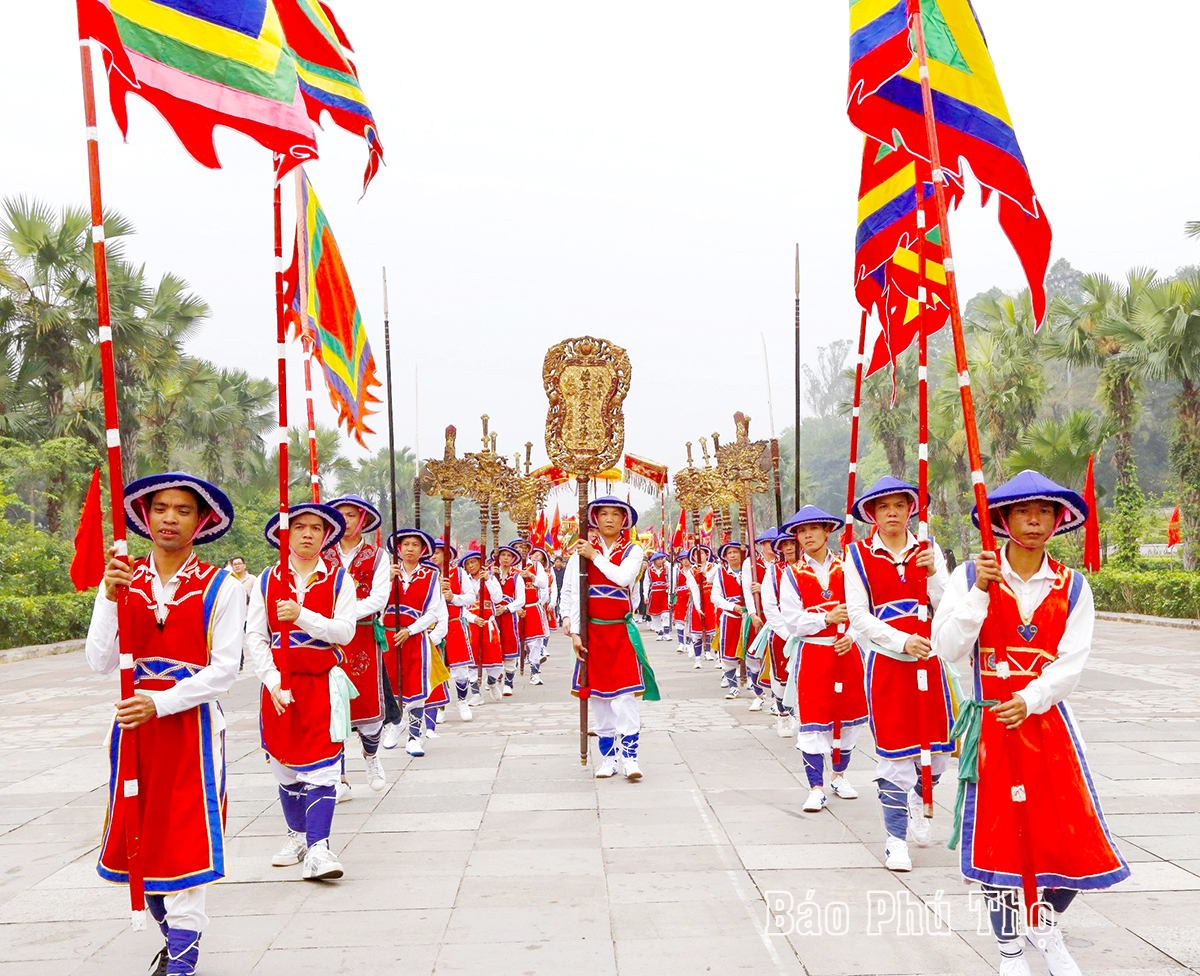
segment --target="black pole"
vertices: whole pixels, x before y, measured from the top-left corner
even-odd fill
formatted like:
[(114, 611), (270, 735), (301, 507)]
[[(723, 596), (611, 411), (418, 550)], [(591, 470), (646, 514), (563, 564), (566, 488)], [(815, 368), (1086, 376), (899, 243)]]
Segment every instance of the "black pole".
[[(587, 766), (589, 757), (588, 740), (588, 695), (589, 691), (588, 662), (586, 651), (588, 644), (588, 561), (579, 555), (578, 601), (580, 625), (579, 634), (585, 653), (579, 664), (579, 740), (581, 765)], [(586, 540), (588, 536), (588, 475), (577, 475), (577, 488), (579, 505), (578, 540)]]
[(795, 258), (795, 301), (794, 324), (795, 392), (794, 421), (794, 501), (795, 511), (799, 511), (801, 504), (800, 471), (801, 407), (801, 370), (800, 347), (800, 292), (799, 247), (797, 242)]
[[(390, 551), (397, 528), (397, 494), (394, 443), (394, 421), (392, 375), (390, 345), (390, 334), (386, 269), (383, 268), (383, 307), (385, 354), (385, 366), (388, 400), (387, 405), (391, 525), (391, 533), (385, 543), (385, 547)], [(395, 638), (393, 629), (386, 632), (389, 649), (397, 653), (397, 683), (396, 696), (398, 700), (401, 695), (401, 663), (398, 650), (394, 646)], [(394, 578), (392, 582), (390, 597), (390, 605), (397, 606), (399, 595), (399, 580)], [(388, 561), (394, 565), (396, 554), (392, 552), (392, 558)]]

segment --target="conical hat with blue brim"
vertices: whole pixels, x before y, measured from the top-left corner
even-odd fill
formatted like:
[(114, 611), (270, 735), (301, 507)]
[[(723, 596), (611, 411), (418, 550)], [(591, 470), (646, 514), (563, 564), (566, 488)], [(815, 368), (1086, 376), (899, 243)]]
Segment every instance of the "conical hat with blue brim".
[(419, 528), (408, 527), (399, 529), (388, 538), (388, 550), (394, 555), (398, 555), (398, 546), (403, 539), (411, 537), (419, 538), (422, 542), (424, 549), (422, 559), (432, 556), (435, 550), (435, 540), (431, 534)]
[(596, 510), (600, 507), (616, 507), (624, 510), (626, 514), (624, 528), (630, 528), (636, 525), (638, 516), (636, 509), (627, 501), (616, 496), (601, 496), (588, 504), (588, 524), (592, 527), (599, 527), (596, 518)]
[[(289, 525), (299, 516), (307, 513), (316, 514), (327, 523), (328, 528), (323, 548), (329, 548), (337, 544), (345, 533), (345, 521), (340, 512), (325, 503), (303, 502), (290, 505), (288, 512)], [(280, 513), (275, 513), (267, 523), (264, 529), (264, 537), (274, 548), (279, 548), (279, 535)]]
[(326, 504), (336, 509), (340, 505), (352, 505), (364, 511), (366, 515), (359, 530), (362, 535), (373, 531), (381, 525), (382, 518), (377, 508), (361, 496), (351, 494), (329, 500)]
[(127, 525), (137, 534), (148, 539), (152, 539), (146, 519), (146, 499), (159, 491), (174, 488), (187, 489), (199, 496), (212, 513), (211, 519), (198, 530), (192, 542), (196, 545), (212, 542), (224, 535), (232, 526), (234, 519), (233, 505), (225, 493), (209, 482), (184, 472), (166, 472), (137, 479), (129, 483), (124, 490), (124, 503)]
[[(998, 535), (1008, 538), (1008, 533), (995, 517), (995, 511), (1024, 501), (1044, 500), (1051, 501), (1064, 506), (1065, 516), (1053, 535), (1060, 535), (1084, 527), (1088, 514), (1088, 506), (1080, 494), (1055, 482), (1038, 472), (1026, 469), (988, 493), (989, 512), (992, 516), (993, 530)], [(972, 522), (979, 527), (978, 509), (976, 505), (971, 512)]]
[[(905, 494), (910, 495), (914, 509), (918, 502), (918, 489), (913, 485), (891, 476), (883, 476), (855, 500), (851, 508), (851, 514), (860, 521), (869, 524), (875, 524), (874, 518), (867, 512), (865, 505), (879, 498), (894, 494)], [(843, 520), (838, 519), (839, 523), (844, 524)]]

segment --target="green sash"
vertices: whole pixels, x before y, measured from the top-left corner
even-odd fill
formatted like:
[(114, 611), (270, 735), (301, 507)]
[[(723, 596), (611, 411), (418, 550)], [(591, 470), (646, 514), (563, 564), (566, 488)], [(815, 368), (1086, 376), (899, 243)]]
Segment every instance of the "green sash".
[(953, 832), (947, 846), (951, 850), (955, 849), (961, 836), (962, 820), (967, 783), (978, 783), (979, 746), (983, 713), (986, 708), (999, 704), (998, 700), (979, 700), (968, 698), (962, 702), (950, 736), (951, 740), (961, 737), (958, 778), (958, 789), (955, 803)]
[(655, 676), (647, 657), (641, 638), (630, 613), (625, 615), (623, 619), (611, 620), (606, 620), (589, 617), (587, 623), (601, 625), (615, 625), (624, 624), (630, 641), (633, 646), (641, 668), (644, 688), (643, 699), (647, 701), (657, 701), (661, 699)]

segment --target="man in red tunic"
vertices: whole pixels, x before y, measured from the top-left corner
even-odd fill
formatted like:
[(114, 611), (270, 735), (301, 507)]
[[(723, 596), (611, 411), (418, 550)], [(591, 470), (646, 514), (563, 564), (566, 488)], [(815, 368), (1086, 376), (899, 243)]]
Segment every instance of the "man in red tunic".
[[(1076, 688), (1090, 653), (1094, 623), (1094, 602), (1086, 578), (1048, 556), (1045, 546), (1052, 537), (1084, 526), (1088, 508), (1079, 494), (1027, 469), (988, 494), (990, 514), (996, 536), (1009, 539), (999, 552), (986, 552), (954, 571), (933, 622), (933, 652), (943, 660), (966, 663), (972, 668), (974, 699), (963, 706), (982, 710), (978, 736), (978, 781), (960, 783), (961, 869), (965, 879), (983, 884), (1006, 976), (1028, 976), (1030, 969), (1023, 956), (1016, 895), (1022, 883), (1022, 852), (1019, 839), (1017, 802), (1024, 803), (1032, 829), (1028, 841), (1041, 899), (1040, 927), (1026, 934), (1055, 976), (1080, 974), (1055, 923), (1080, 890), (1108, 889), (1131, 873), (1108, 831), (1085, 757), (1083, 739), (1065, 698)], [(1019, 750), (1022, 784), (1010, 781), (1008, 749)]]
[(688, 602), (686, 638), (692, 649), (695, 669), (702, 668), (701, 660), (713, 660), (711, 647), (715, 634), (715, 612), (711, 598), (714, 570), (711, 560), (712, 552), (708, 545), (697, 544), (689, 551), (691, 566), (685, 578), (688, 595)]
[[(471, 609), (478, 599), (478, 582), (466, 566), (478, 573), (479, 552), (469, 551), (455, 561), (458, 552), (451, 547), (448, 571), (444, 572), (441, 584), (442, 594), (447, 606), (447, 631), (445, 641), (445, 662), (455, 689), (458, 714), (462, 721), (469, 722), (474, 718), (467, 700), (470, 694), (470, 680), (476, 663), (472, 632), (482, 621)], [(444, 554), (444, 548), (439, 545), (437, 551)]]
[[(233, 507), (217, 487), (187, 474), (173, 472), (139, 479), (124, 489), (128, 527), (152, 542), (150, 555), (133, 563), (115, 546), (109, 550), (104, 583), (97, 594), (86, 642), (86, 659), (93, 670), (107, 675), (119, 666), (119, 649), (132, 656), (136, 693), (118, 702), (109, 745), (111, 770), (107, 812), (97, 871), (106, 882), (129, 883), (125, 832), (128, 798), (118, 784), (121, 749), (129, 748), (127, 734), (136, 728), (141, 855), (147, 905), (167, 941), (154, 963), (155, 976), (192, 976), (198, 958), (200, 936), (207, 924), (204, 886), (225, 876), (224, 824), (225, 806), (224, 716), (217, 699), (233, 686), (238, 672), (246, 608), (244, 589), (228, 572), (198, 561), (192, 547), (219, 539), (233, 524)], [(128, 632), (118, 648), (118, 592), (127, 586)]]
[[(346, 528), (338, 510), (312, 501), (293, 505), (288, 512), (290, 580), (285, 581), (277, 563), (264, 570), (250, 600), (245, 648), (262, 684), (260, 699), (261, 742), (277, 781), (288, 836), (283, 847), (272, 859), (273, 866), (284, 867), (303, 862), (302, 879), (333, 880), (341, 877), (344, 869), (328, 847), (345, 738), (350, 735), (349, 702), (354, 687), (341, 668), (342, 648), (356, 633), (356, 594), (353, 582), (341, 568), (330, 568), (319, 556), (324, 549), (337, 544)], [(281, 514), (274, 515), (263, 532), (270, 543), (278, 547)], [(284, 651), (281, 629), (288, 624), (288, 647)]]
[[(384, 722), (383, 666), (381, 653), (375, 638), (374, 623), (386, 603), (389, 586), (389, 560), (384, 552), (363, 538), (376, 530), (382, 521), (377, 509), (360, 496), (348, 495), (327, 502), (343, 516), (347, 529), (338, 544), (325, 550), (323, 557), (331, 569), (342, 568), (351, 578), (355, 587), (357, 625), (354, 636), (343, 649), (343, 669), (354, 684), (359, 696), (351, 701), (351, 722), (360, 739), (368, 784), (373, 791), (382, 791), (386, 785), (386, 778), (378, 754)], [(345, 775), (345, 762), (343, 753), (342, 776), (337, 798), (339, 802), (350, 797), (350, 786)]]
[[(564, 626), (572, 639), (576, 660), (572, 694), (588, 696), (602, 759), (594, 776), (606, 779), (616, 774), (618, 755), (622, 758), (624, 776), (633, 781), (642, 777), (638, 759), (640, 724), (640, 699), (646, 691), (644, 653), (640, 653), (640, 637), (632, 621), (631, 589), (638, 579), (645, 553), (639, 545), (625, 540), (623, 531), (636, 524), (637, 511), (626, 501), (608, 495), (597, 499), (588, 506), (588, 522), (599, 534), (598, 546), (583, 538), (576, 542), (565, 573), (562, 600)], [(587, 645), (581, 637), (580, 596), (580, 559), (587, 560)], [(581, 683), (581, 663), (586, 659), (586, 685)]]
[(670, 641), (670, 618), (668, 566), (666, 564), (666, 553), (660, 551), (651, 554), (647, 571), (644, 577), (644, 586), (647, 611), (651, 625), (656, 634), (655, 641)]
[(541, 664), (545, 658), (547, 641), (550, 629), (546, 608), (550, 595), (550, 576), (546, 567), (547, 554), (544, 549), (524, 544), (525, 562), (521, 575), (525, 583), (525, 602), (521, 624), (522, 649), (529, 667), (531, 684), (542, 685), (544, 681), (540, 673)]
[[(687, 653), (690, 649), (685, 636), (687, 629), (689, 594), (687, 580), (691, 570), (690, 554), (686, 551), (680, 551), (677, 555), (672, 571), (674, 575), (672, 614), (676, 635), (678, 653)], [(696, 662), (696, 669), (702, 666)]]
[[(867, 691), (871, 726), (878, 758), (875, 778), (888, 836), (885, 849), (885, 865), (896, 872), (913, 869), (906, 836), (911, 833), (918, 846), (928, 844), (932, 822), (924, 817), (921, 766), (928, 763), (935, 784), (947, 765), (955, 744), (950, 736), (952, 701), (947, 675), (936, 660), (930, 668), (923, 663), (930, 655), (930, 641), (918, 633), (939, 603), (948, 574), (941, 549), (929, 539), (926, 546), (907, 527), (917, 508), (917, 488), (886, 475), (855, 500), (851, 510), (857, 519), (874, 527), (869, 536), (851, 545), (845, 567), (846, 600), (849, 622), (867, 656)], [(927, 575), (927, 605), (920, 606), (917, 574)], [(929, 753), (923, 749), (923, 730), (929, 737)]]
[(844, 525), (843, 520), (809, 504), (786, 522), (783, 529), (796, 538), (804, 553), (783, 575), (779, 609), (790, 637), (798, 639), (791, 661), (792, 683), (795, 688), (799, 728), (797, 747), (801, 752), (811, 792), (802, 809), (808, 812), (820, 812), (828, 802), (824, 789), (826, 756), (831, 760), (830, 790), (840, 799), (854, 799), (859, 795), (844, 775), (858, 738), (868, 718), (862, 658), (848, 629), (842, 560), (827, 547), (828, 537)]
[[(487, 583), (500, 636), (503, 655), (504, 675), (502, 687), (502, 696), (513, 695), (515, 676), (521, 653), (521, 618), (525, 610), (526, 588), (521, 572), (522, 555), (514, 545), (500, 546), (496, 553), (498, 572), (488, 579)], [(489, 680), (489, 690), (496, 699), (496, 686)]]
[(746, 599), (743, 590), (742, 567), (745, 551), (739, 543), (727, 542), (718, 549), (719, 562), (713, 575), (712, 600), (717, 616), (717, 628), (718, 654), (723, 673), (722, 685), (728, 689), (725, 699), (732, 700), (740, 698), (738, 676), (743, 620), (747, 613)]

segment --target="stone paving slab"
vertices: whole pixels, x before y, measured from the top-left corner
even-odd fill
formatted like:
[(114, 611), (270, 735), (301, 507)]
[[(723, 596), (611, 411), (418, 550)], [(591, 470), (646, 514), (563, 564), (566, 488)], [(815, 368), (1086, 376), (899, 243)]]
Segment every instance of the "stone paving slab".
[[(229, 787), (227, 880), (210, 889), (201, 971), (204, 976), (292, 976), (296, 973), (519, 974), (652, 976), (719, 973), (921, 976), (996, 972), (995, 950), (973, 888), (962, 885), (955, 853), (944, 849), (954, 792), (943, 785), (935, 799), (934, 846), (913, 849), (915, 871), (900, 876), (882, 868), (883, 831), (869, 778), (874, 764), (868, 735), (860, 742), (849, 771), (862, 796), (812, 816), (799, 810), (808, 791), (793, 742), (776, 737), (770, 716), (723, 698), (715, 668), (697, 670), (669, 644), (647, 642), (665, 700), (643, 706), (643, 781), (594, 781), (576, 756), (578, 705), (567, 695), (570, 649), (555, 636), (542, 687), (520, 682), (515, 696), (477, 708), (471, 724), (450, 715), (423, 758), (384, 753), (389, 786), (379, 795), (366, 788), (357, 748), (348, 750), (354, 798), (336, 809), (333, 840), (348, 874), (337, 884), (304, 883), (297, 868), (273, 869), (268, 862), (283, 833), (275, 786), (258, 749), (255, 681), (244, 674), (226, 700)], [(1134, 976), (1200, 970), (1200, 639), (1192, 631), (1102, 620), (1089, 671), (1072, 699), (1109, 824), (1134, 869), (1132, 879), (1111, 891), (1083, 895), (1065, 918), (1064, 933), (1084, 972)], [(157, 935), (129, 931), (125, 890), (99, 881), (94, 866), (107, 788), (104, 742), (116, 680), (87, 673), (81, 654), (66, 653), (7, 664), (0, 694), (0, 924), (0, 976), (107, 976), (142, 972), (157, 947)], [(813, 921), (805, 906), (817, 905), (816, 930), (780, 931), (778, 911), (787, 900), (794, 920)]]

